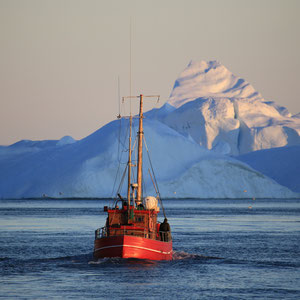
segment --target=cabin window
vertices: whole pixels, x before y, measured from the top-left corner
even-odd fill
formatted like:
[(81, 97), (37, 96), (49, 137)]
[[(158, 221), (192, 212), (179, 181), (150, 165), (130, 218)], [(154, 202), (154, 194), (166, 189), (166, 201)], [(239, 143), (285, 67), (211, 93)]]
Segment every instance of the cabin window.
[(144, 222), (144, 216), (135, 216), (135, 222), (142, 223), (140, 222)]

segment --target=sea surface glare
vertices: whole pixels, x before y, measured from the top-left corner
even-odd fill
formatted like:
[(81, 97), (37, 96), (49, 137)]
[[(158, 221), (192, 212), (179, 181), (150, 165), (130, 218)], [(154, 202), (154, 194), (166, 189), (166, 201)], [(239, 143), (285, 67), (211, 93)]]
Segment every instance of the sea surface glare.
[[(300, 299), (300, 199), (296, 200), (166, 200), (164, 203), (173, 236), (174, 257), (172, 261), (148, 261), (128, 259), (104, 259), (95, 261), (92, 255), (95, 229), (104, 226), (106, 215), (103, 211), (103, 206), (109, 204), (106, 200), (0, 200), (0, 298), (9, 299), (67, 299), (86, 299), (90, 298), (105, 299)], [(162, 213), (159, 221), (163, 221)]]

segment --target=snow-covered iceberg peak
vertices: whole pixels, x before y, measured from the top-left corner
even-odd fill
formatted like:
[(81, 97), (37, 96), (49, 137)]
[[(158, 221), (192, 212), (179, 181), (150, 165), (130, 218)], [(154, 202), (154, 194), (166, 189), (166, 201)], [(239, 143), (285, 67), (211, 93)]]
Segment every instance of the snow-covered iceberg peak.
[(56, 146), (62, 146), (75, 143), (77, 141), (75, 140), (70, 136), (65, 136), (61, 138), (56, 144)]
[(218, 97), (225, 98), (239, 98), (258, 99), (262, 100), (262, 96), (245, 80), (236, 76), (220, 63), (216, 61), (202, 61), (197, 62), (195, 61), (191, 61), (183, 72), (179, 76), (175, 83), (168, 102), (171, 105), (177, 108), (188, 102), (200, 97), (211, 97), (218, 98)]

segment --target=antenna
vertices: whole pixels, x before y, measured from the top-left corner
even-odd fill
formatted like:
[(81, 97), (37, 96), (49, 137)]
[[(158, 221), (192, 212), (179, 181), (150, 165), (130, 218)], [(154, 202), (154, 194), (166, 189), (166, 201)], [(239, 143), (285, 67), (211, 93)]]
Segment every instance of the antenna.
[[(130, 42), (129, 53), (130, 51), (129, 56), (129, 62), (130, 63), (129, 70), (129, 95), (132, 96), (132, 17), (130, 17)], [(130, 116), (131, 114), (131, 99), (130, 101)]]
[(117, 118), (120, 119), (121, 117), (121, 109), (120, 98), (121, 100), (120, 91), (120, 76), (118, 76), (118, 99), (117, 97), (118, 105), (118, 113), (119, 111)]

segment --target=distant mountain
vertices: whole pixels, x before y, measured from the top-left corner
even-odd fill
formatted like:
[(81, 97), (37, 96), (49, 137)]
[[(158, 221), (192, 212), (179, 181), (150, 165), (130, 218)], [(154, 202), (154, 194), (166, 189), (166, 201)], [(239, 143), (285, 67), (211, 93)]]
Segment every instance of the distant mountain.
[(247, 81), (234, 75), (222, 65), (215, 61), (202, 61), (198, 62), (191, 62), (175, 82), (173, 90), (167, 103), (160, 109), (149, 112), (148, 116), (157, 119), (185, 136), (192, 139), (201, 146), (219, 153), (233, 155), (238, 155), (262, 149), (296, 145), (300, 145), (300, 119), (298, 115), (293, 117), (286, 108), (277, 105), (271, 101), (265, 101), (262, 97)]
[[(44, 196), (60, 198), (69, 197), (114, 197), (119, 183), (122, 177), (127, 158), (125, 135), (128, 130), (128, 122), (124, 120), (111, 122), (91, 135), (81, 140), (60, 146), (52, 142), (22, 142), (6, 147), (1, 147), (0, 156), (0, 198), (9, 198), (40, 197)], [(268, 197), (277, 198), (292, 197), (296, 196), (291, 191), (239, 161), (210, 151), (201, 146), (160, 122), (146, 119), (144, 131), (161, 193), (163, 198), (253, 198)], [(144, 166), (144, 188), (145, 194), (154, 194), (151, 179), (146, 176), (150, 167), (149, 162), (145, 161)], [(126, 182), (121, 190), (124, 196)], [(143, 154), (147, 157), (146, 148)], [(44, 147), (36, 147), (42, 143)], [(136, 127), (133, 132), (137, 131)]]
[(253, 168), (275, 180), (278, 183), (289, 188), (292, 191), (300, 193), (300, 146), (293, 146), (289, 147), (283, 147), (257, 151), (240, 156), (237, 157), (237, 159), (248, 164)]

